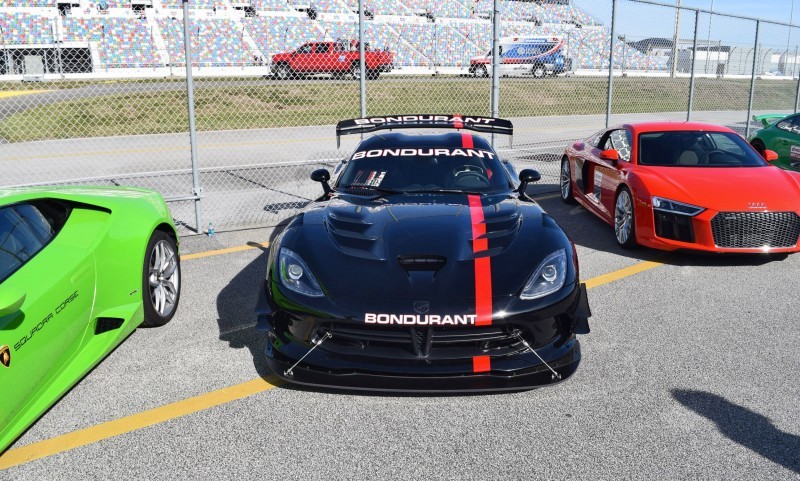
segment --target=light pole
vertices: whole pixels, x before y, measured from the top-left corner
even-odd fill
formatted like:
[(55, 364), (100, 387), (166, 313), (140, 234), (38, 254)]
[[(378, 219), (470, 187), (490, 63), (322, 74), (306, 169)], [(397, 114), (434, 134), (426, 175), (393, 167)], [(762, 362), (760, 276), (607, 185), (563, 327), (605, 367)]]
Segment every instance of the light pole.
[[(785, 69), (786, 71), (786, 66), (788, 63), (788, 59), (790, 44), (791, 34), (792, 28), (790, 25), (789, 30), (787, 37), (786, 60), (784, 63), (784, 75), (786, 74)], [(791, 25), (793, 21), (794, 0), (792, 0), (791, 8), (790, 13), (790, 19), (789, 24)]]
[(709, 48), (710, 44), (710, 39), (712, 26), (713, 14), (713, 6), (714, 0), (711, 0), (709, 19), (708, 33), (706, 47), (706, 59), (704, 71), (705, 74), (708, 74), (708, 66), (710, 54)]
[(676, 9), (675, 26), (673, 43), (672, 56), (672, 61), (671, 76), (673, 79), (676, 75), (677, 65), (677, 53), (679, 36), (680, 26), (680, 14), (681, 0), (677, 0)]
[(12, 74), (11, 67), (11, 59), (9, 58), (7, 45), (5, 39), (5, 35), (3, 27), (0, 26), (0, 36), (2, 36), (3, 44), (3, 50), (5, 70), (5, 74)]

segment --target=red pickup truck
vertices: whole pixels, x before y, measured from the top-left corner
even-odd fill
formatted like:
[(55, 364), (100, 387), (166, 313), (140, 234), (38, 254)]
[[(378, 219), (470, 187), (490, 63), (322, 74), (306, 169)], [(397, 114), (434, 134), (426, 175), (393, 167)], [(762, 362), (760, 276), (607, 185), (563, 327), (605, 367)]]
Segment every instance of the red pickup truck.
[[(271, 67), (274, 78), (281, 80), (296, 78), (306, 75), (317, 74), (328, 74), (340, 78), (350, 74), (355, 80), (360, 78), (358, 41), (349, 41), (311, 42), (303, 45), (293, 52), (279, 53), (272, 56)], [(391, 52), (370, 50), (369, 45), (365, 43), (365, 61), (366, 75), (368, 79), (377, 79), (381, 72), (391, 71), (393, 64), (394, 56)]]

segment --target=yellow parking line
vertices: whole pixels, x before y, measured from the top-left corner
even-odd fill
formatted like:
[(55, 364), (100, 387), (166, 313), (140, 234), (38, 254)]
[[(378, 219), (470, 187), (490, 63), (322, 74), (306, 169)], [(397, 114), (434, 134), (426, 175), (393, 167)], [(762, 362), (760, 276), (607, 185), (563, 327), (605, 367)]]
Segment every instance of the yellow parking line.
[[(279, 385), (281, 381), (258, 378), (253, 380), (207, 393), (132, 415), (10, 450), (0, 457), (0, 469), (5, 469), (35, 460), (43, 458), (157, 424), (182, 417), (217, 406), (248, 397), (271, 389)], [(662, 265), (662, 263), (651, 261), (643, 261), (631, 266), (590, 279), (586, 283), (588, 290)], [(242, 246), (234, 248), (191, 254), (192, 258), (204, 257), (256, 248), (256, 246)]]
[(637, 274), (662, 265), (662, 262), (652, 261), (641, 261), (631, 266), (606, 274), (595, 277), (585, 282), (587, 289), (591, 289), (627, 277)]
[(22, 91), (0, 91), (0, 99), (33, 94), (49, 92), (51, 90), (26, 90)]
[(262, 247), (269, 247), (269, 241), (256, 244), (251, 244), (233, 247), (207, 251), (184, 255), (181, 256), (181, 260), (189, 260), (214, 256), (245, 251)]
[(262, 378), (253, 380), (197, 396), (84, 429), (8, 451), (0, 459), (0, 469), (5, 469), (123, 434), (237, 400), (274, 388), (276, 385)]

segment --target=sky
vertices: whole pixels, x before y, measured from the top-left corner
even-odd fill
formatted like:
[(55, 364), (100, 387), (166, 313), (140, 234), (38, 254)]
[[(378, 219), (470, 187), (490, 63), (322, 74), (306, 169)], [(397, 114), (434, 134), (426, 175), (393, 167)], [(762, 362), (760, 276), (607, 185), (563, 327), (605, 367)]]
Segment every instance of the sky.
[[(674, 8), (662, 7), (638, 3), (633, 0), (618, 0), (617, 33), (633, 40), (651, 37), (673, 38), (676, 19)], [(730, 14), (788, 23), (800, 26), (800, 0), (680, 0), (681, 7), (698, 8), (724, 14)], [(697, 39), (734, 45), (752, 45), (755, 40), (755, 22), (751, 21), (701, 13)], [(800, 44), (800, 27), (792, 29), (762, 22), (759, 33), (759, 43), (771, 46), (789, 46), (793, 49)], [(610, 26), (610, 15), (612, 0), (572, 0), (573, 5), (601, 20), (606, 26)], [(680, 16), (680, 39), (691, 40), (694, 35), (695, 12), (683, 9)], [(676, 5), (679, 0), (653, 0), (663, 4)]]

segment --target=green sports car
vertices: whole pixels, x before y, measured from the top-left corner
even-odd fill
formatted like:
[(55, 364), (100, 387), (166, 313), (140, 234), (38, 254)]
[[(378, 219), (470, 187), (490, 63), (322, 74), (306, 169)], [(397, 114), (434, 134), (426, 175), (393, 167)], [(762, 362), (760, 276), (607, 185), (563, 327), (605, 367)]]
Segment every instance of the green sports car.
[(767, 114), (752, 117), (763, 124), (764, 128), (758, 131), (749, 139), (752, 146), (761, 154), (766, 150), (772, 150), (778, 153), (779, 159), (772, 164), (785, 169), (800, 171), (800, 114)]
[(87, 373), (140, 325), (157, 326), (167, 323), (175, 313), (180, 297), (180, 266), (175, 228), (164, 200), (156, 192), (131, 188), (70, 187), (66, 188), (0, 189), (0, 453)]

